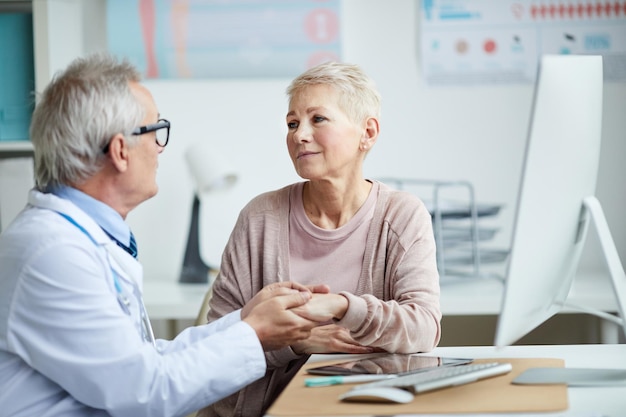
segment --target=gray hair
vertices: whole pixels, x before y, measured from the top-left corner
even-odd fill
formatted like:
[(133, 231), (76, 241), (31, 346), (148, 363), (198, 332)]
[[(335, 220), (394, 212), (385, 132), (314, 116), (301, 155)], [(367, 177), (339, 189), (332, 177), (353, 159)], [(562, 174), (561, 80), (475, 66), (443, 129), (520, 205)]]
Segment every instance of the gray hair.
[(322, 84), (331, 86), (339, 92), (339, 105), (354, 122), (362, 122), (368, 117), (380, 118), (381, 97), (373, 81), (363, 71), (359, 66), (353, 64), (336, 62), (326, 62), (309, 69), (294, 79), (288, 87), (286, 93), (290, 102), (297, 93), (309, 86)]
[(36, 188), (44, 192), (47, 188), (62, 184), (68, 185), (80, 184), (100, 170), (104, 162), (103, 150), (114, 135), (121, 133), (126, 137), (130, 146), (134, 146), (139, 139), (131, 133), (145, 117), (145, 110), (131, 91), (130, 82), (140, 82), (141, 76), (138, 70), (126, 60), (118, 61), (115, 57), (105, 54), (95, 54), (82, 58), (76, 59), (64, 70), (55, 74), (43, 92), (33, 114), (30, 129), (31, 140), (34, 146), (35, 174)]

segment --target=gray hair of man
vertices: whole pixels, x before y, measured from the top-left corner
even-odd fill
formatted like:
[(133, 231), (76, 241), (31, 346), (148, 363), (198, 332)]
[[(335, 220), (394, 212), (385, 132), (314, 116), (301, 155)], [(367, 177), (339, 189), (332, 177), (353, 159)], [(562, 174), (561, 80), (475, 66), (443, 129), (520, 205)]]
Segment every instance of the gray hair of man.
[(287, 88), (286, 92), (290, 103), (294, 96), (307, 87), (313, 85), (329, 85), (339, 92), (339, 106), (354, 122), (359, 123), (370, 117), (380, 118), (381, 97), (373, 80), (369, 78), (361, 68), (355, 64), (335, 62), (325, 62), (309, 69), (294, 79)]
[(137, 69), (126, 60), (119, 60), (108, 54), (98, 53), (74, 60), (66, 69), (55, 74), (43, 92), (32, 116), (30, 131), (31, 140), (34, 146), (35, 178), (36, 188), (43, 192), (53, 186), (81, 184), (100, 170), (105, 162), (104, 149), (114, 135), (122, 133), (130, 146), (134, 146), (140, 138), (131, 134), (145, 117), (145, 109), (131, 91), (129, 83), (141, 81), (141, 75)]

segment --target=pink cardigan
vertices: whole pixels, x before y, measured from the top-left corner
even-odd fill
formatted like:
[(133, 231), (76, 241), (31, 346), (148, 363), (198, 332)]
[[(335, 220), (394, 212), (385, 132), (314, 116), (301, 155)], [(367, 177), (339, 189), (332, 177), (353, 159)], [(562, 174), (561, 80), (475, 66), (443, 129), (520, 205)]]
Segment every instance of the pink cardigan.
[[(355, 294), (342, 292), (349, 300), (348, 312), (337, 324), (350, 330), (352, 337), (361, 344), (381, 348), (389, 352), (403, 353), (431, 351), (438, 343), (441, 331), (439, 298), (440, 292), (431, 217), (424, 205), (416, 196), (406, 192), (394, 190), (381, 183), (375, 210), (368, 234), (361, 273)], [(288, 239), (289, 195), (296, 186), (292, 185), (257, 196), (242, 210), (223, 254), (219, 274), (214, 284), (208, 319), (212, 321), (243, 306), (260, 289), (273, 282), (289, 280), (289, 244)], [(262, 415), (309, 356), (296, 354), (289, 348), (266, 353), (268, 368), (266, 376), (231, 396), (201, 411), (197, 416), (236, 416), (257, 417)]]

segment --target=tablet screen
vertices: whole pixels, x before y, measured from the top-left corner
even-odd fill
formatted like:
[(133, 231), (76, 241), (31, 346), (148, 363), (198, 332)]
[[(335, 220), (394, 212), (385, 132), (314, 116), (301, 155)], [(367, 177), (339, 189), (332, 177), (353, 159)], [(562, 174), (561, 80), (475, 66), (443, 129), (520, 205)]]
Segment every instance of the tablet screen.
[(375, 374), (404, 374), (418, 372), (424, 370), (442, 366), (447, 366), (465, 364), (472, 362), (472, 359), (466, 358), (454, 358), (435, 356), (426, 356), (415, 354), (384, 354), (384, 355), (373, 357), (348, 361), (326, 366), (314, 367), (307, 370), (308, 373), (319, 375), (352, 375)]

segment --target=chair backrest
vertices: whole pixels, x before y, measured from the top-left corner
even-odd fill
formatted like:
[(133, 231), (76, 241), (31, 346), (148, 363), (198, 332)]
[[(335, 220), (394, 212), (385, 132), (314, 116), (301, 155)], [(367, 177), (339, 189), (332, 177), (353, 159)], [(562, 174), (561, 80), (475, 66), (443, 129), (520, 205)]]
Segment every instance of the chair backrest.
[(202, 302), (201, 307), (195, 322), (195, 325), (200, 325), (205, 324), (208, 322), (207, 317), (209, 309), (209, 301), (211, 297), (212, 293), (212, 289), (210, 286), (206, 293)]

